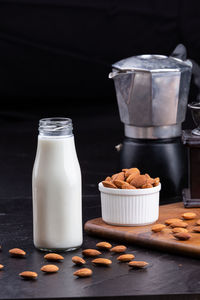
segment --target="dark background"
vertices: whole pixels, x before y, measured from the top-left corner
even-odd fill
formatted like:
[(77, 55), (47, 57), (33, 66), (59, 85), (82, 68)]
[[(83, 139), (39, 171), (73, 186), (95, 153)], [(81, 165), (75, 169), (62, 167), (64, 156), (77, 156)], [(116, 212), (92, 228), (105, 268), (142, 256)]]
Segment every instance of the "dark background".
[[(83, 189), (93, 189), (97, 195), (96, 183), (106, 176), (118, 170), (119, 157), (114, 146), (123, 141), (123, 125), (120, 121), (118, 111), (113, 81), (108, 79), (108, 74), (111, 70), (111, 64), (123, 58), (139, 54), (162, 54), (169, 55), (180, 42), (186, 46), (188, 53), (188, 57), (200, 64), (200, 24), (199, 1), (173, 0), (123, 0), (70, 0), (0, 0), (0, 121), (1, 129), (0, 166), (3, 173), (0, 188), (0, 197), (21, 196), (31, 197), (31, 173), (36, 149), (38, 120), (43, 117), (52, 116), (67, 116), (73, 119), (77, 150), (83, 174)], [(192, 79), (189, 101), (195, 101), (197, 90)], [(194, 127), (189, 110), (183, 128)], [(106, 159), (110, 164), (103, 163)]]
[[(123, 58), (145, 53), (170, 55), (178, 43), (182, 43), (187, 47), (188, 57), (193, 59), (200, 63), (200, 32), (199, 1), (190, 0), (123, 0), (88, 0), (84, 1), (78, 0), (0, 0), (0, 96), (1, 106), (14, 108), (16, 110), (32, 106), (40, 112), (44, 105), (47, 113), (50, 105), (55, 109), (60, 107), (64, 114), (68, 114), (69, 108), (74, 105), (77, 107), (77, 101), (83, 106), (96, 104), (101, 106), (110, 105), (115, 109), (116, 103), (113, 82), (107, 78), (111, 68), (111, 64)], [(196, 95), (196, 88), (192, 85), (190, 100), (194, 100)]]

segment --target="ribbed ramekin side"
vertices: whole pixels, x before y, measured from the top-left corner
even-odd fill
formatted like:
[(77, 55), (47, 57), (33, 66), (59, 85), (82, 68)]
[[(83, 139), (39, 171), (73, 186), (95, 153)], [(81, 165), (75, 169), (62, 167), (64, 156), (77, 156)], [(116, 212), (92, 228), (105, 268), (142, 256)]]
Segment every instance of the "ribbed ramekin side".
[(106, 222), (111, 224), (132, 225), (138, 225), (147, 224), (155, 222), (158, 218), (159, 208), (159, 191), (152, 194), (132, 196), (123, 195), (115, 195), (101, 192), (101, 199), (102, 219)]

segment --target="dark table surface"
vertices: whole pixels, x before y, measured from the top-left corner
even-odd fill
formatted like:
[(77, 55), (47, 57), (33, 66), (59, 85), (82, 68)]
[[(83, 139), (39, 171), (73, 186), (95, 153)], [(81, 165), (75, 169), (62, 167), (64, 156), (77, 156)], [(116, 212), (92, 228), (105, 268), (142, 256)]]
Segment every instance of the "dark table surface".
[[(106, 112), (102, 107), (82, 107), (77, 111), (76, 107), (64, 110), (62, 112), (54, 110), (46, 112), (20, 110), (18, 112), (10, 110), (0, 111), (0, 168), (1, 172), (0, 181), (0, 241), (3, 249), (0, 255), (0, 263), (5, 265), (5, 269), (0, 272), (0, 299), (57, 299), (61, 298), (68, 299), (98, 298), (111, 299), (144, 299), (199, 299), (200, 291), (200, 260), (142, 248), (132, 245), (128, 245), (128, 252), (135, 254), (138, 259), (149, 262), (149, 267), (143, 270), (130, 270), (126, 264), (120, 264), (116, 262), (116, 258), (108, 253), (104, 255), (114, 260), (112, 266), (108, 268), (99, 268), (92, 266), (91, 259), (86, 260), (94, 272), (92, 278), (78, 279), (74, 277), (73, 273), (77, 268), (72, 265), (71, 257), (75, 255), (80, 255), (83, 248), (93, 248), (100, 239), (84, 235), (84, 242), (82, 248), (74, 252), (64, 254), (64, 262), (58, 263), (60, 270), (57, 274), (47, 275), (41, 273), (40, 268), (45, 262), (43, 258), (44, 254), (34, 249), (32, 238), (31, 174), (36, 150), (37, 138), (37, 128), (39, 118), (49, 116), (70, 116), (73, 120), (77, 151), (82, 171), (83, 183), (83, 222), (101, 215), (99, 193), (96, 184), (109, 174), (119, 170), (119, 155), (114, 146), (123, 141), (123, 127), (119, 120), (117, 108), (108, 107)], [(17, 274), (25, 270), (32, 270), (38, 272), (39, 276), (36, 281), (26, 281), (20, 278)], [(9, 249), (15, 247), (21, 248), (27, 251), (27, 257), (23, 259), (11, 258), (8, 253)], [(110, 241), (114, 246), (121, 242)]]

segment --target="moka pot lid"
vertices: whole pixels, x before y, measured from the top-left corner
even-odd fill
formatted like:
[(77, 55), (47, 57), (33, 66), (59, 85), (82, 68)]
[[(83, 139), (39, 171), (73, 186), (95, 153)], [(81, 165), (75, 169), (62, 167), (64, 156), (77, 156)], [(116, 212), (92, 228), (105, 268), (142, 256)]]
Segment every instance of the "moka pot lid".
[(175, 71), (179, 72), (184, 69), (186, 68), (190, 68), (191, 70), (192, 64), (189, 59), (184, 61), (180, 59), (170, 56), (169, 57), (164, 55), (156, 55), (148, 54), (146, 55), (142, 55), (134, 56), (124, 59), (121, 60), (117, 62), (112, 65), (113, 68), (118, 70), (121, 72), (135, 71), (158, 72), (175, 72)]

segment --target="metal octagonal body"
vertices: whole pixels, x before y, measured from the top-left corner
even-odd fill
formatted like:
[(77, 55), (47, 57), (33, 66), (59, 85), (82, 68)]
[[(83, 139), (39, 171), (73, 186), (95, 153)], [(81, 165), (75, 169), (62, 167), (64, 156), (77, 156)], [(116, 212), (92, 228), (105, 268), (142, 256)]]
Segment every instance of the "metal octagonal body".
[[(159, 58), (159, 66), (156, 68), (156, 56), (149, 56), (153, 58), (153, 64), (152, 61), (147, 65), (140, 67), (138, 65), (138, 61), (133, 60), (133, 64), (130, 69), (122, 69), (116, 64), (113, 65), (113, 71), (110, 75), (114, 80), (118, 104), (121, 121), (129, 126), (144, 127), (159, 127), (177, 125), (181, 128), (181, 124), (185, 119), (191, 74), (191, 65), (190, 61), (184, 62), (180, 60), (164, 57), (162, 66), (162, 59)], [(136, 68), (134, 70), (134, 63), (136, 64)], [(141, 58), (141, 56), (132, 58), (136, 58)]]

